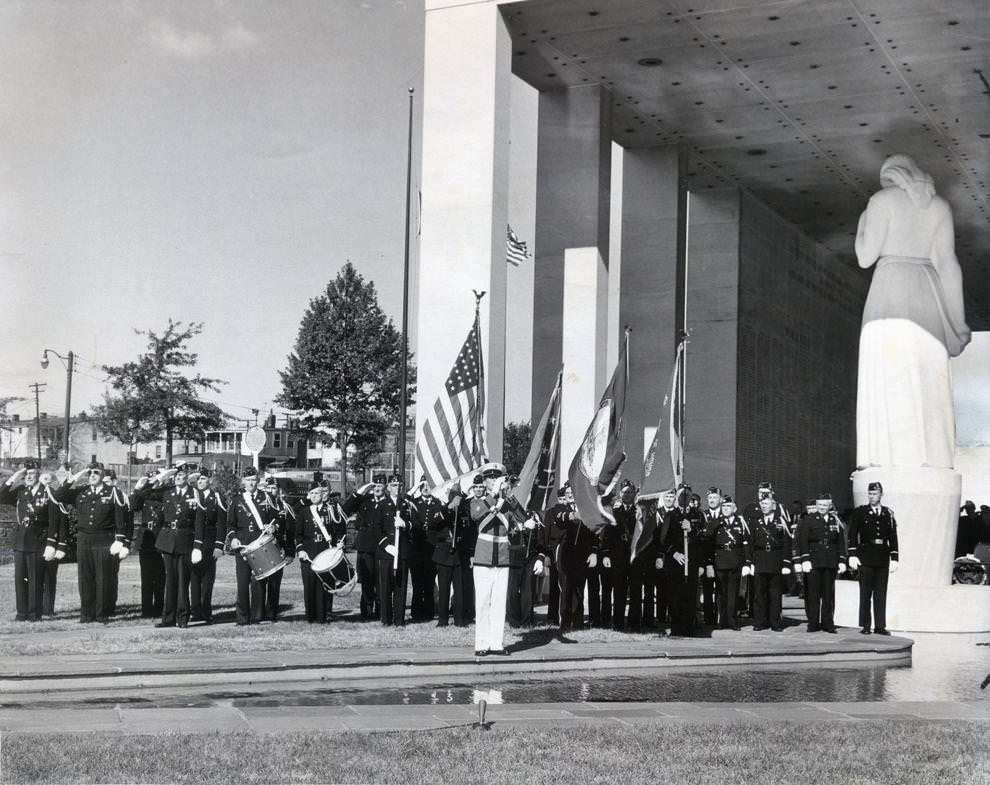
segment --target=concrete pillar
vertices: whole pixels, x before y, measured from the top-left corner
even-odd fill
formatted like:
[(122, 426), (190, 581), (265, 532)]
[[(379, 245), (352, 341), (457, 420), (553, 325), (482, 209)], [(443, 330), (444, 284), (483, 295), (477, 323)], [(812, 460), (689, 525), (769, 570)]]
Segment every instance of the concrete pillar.
[(566, 471), (581, 442), (607, 381), (606, 352), (606, 334), (608, 318), (608, 272), (597, 247), (570, 248), (565, 251), (564, 275), (562, 355), (564, 367), (561, 402), (562, 406), (560, 435), (562, 472)]
[(425, 26), (422, 179), (422, 203), (417, 331), (417, 434), (440, 393), (473, 319), (474, 301), (472, 289), (488, 291), (481, 308), (483, 349), (486, 371), (488, 448), (493, 459), (501, 458), (504, 405), (505, 309), (505, 243), (509, 165), (509, 119), (511, 64), (511, 39), (496, 3), (463, 3), (435, 0), (426, 3)]
[[(565, 270), (573, 257), (574, 276), (589, 285), (607, 271), (609, 236), (609, 205), (611, 162), (610, 102), (608, 92), (596, 85), (541, 93), (539, 107), (533, 342), (532, 413), (543, 412), (564, 356)], [(589, 381), (587, 368), (596, 367), (606, 351), (604, 331), (597, 328), (599, 300), (607, 304), (607, 291), (600, 297), (596, 294), (592, 311), (569, 313), (568, 324), (573, 326), (573, 319), (585, 319), (582, 335), (597, 335), (596, 343), (582, 347), (585, 355), (579, 374), (585, 382)], [(565, 388), (562, 398), (562, 423), (583, 421), (582, 432), (593, 413), (597, 397), (585, 411), (572, 408)], [(564, 448), (560, 457), (564, 471), (572, 456)], [(601, 269), (593, 274), (590, 265), (592, 255)], [(602, 382), (594, 395), (601, 394)], [(565, 367), (565, 378), (571, 369)]]
[[(686, 154), (677, 145), (659, 148), (624, 150), (623, 157), (621, 284), (619, 298), (620, 326), (630, 325), (630, 381), (624, 425), (628, 458), (622, 473), (638, 484), (641, 476), (644, 447), (641, 440), (656, 427), (664, 398), (668, 392), (680, 318), (678, 271), (683, 268), (686, 221), (684, 179), (686, 172)], [(665, 453), (657, 460), (668, 460)]]

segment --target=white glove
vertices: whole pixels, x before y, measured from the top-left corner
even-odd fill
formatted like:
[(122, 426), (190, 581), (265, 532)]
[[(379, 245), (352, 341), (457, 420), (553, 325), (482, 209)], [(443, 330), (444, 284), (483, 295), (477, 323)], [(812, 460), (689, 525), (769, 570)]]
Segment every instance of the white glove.
[(856, 556), (851, 556), (848, 560), (848, 565), (850, 569), (854, 570), (858, 570), (861, 565), (860, 559)]
[(45, 561), (52, 561), (55, 556), (55, 550), (54, 546), (49, 545), (45, 547), (43, 557)]
[(118, 553), (119, 559), (122, 561), (126, 559), (131, 551), (127, 547), (122, 545)]
[(747, 577), (753, 574), (753, 568), (748, 565), (743, 565), (741, 573), (742, 577)]
[(842, 574), (846, 572), (847, 571), (847, 567), (845, 563), (840, 563), (838, 566), (838, 574)]
[(110, 545), (109, 551), (111, 555), (118, 555), (122, 546), (123, 545), (121, 541), (116, 540)]
[(231, 540), (230, 545), (231, 550), (236, 550), (241, 549), (242, 545), (239, 539), (235, 537)]
[(472, 569), (474, 565), (474, 559), (472, 555), (470, 558), (469, 556), (469, 565)]
[(65, 551), (60, 549), (56, 549), (55, 554), (55, 559), (58, 561), (62, 560), (67, 555)]
[(594, 569), (597, 565), (598, 561), (597, 556), (594, 552), (588, 556), (587, 562), (588, 568)]
[(674, 560), (680, 565), (683, 566), (685, 563), (686, 559), (685, 555), (680, 552), (675, 552), (673, 555)]
[(685, 533), (690, 533), (692, 528), (690, 520), (683, 520), (681, 524), (682, 531)]
[(544, 565), (542, 559), (538, 559), (533, 565), (533, 574), (537, 576), (542, 576), (544, 572)]
[(898, 560), (891, 560), (889, 566), (889, 573), (893, 573), (897, 571), (899, 564)]
[(214, 560), (217, 560), (223, 556), (223, 552), (222, 548), (214, 547), (212, 555)]
[(795, 574), (799, 574), (803, 572), (803, 567), (802, 562), (796, 561), (793, 564), (793, 570)]
[(663, 568), (663, 559), (662, 557), (658, 557), (655, 561), (655, 569), (659, 570)]
[(297, 554), (300, 562), (311, 562), (311, 559), (306, 551), (300, 550)]
[(394, 520), (394, 525), (396, 529), (402, 529), (406, 528), (406, 522), (401, 518), (399, 514), (396, 514)]
[(394, 544), (387, 544), (384, 549), (387, 554), (395, 558), (397, 551)]
[(813, 568), (811, 560), (807, 560), (802, 562), (802, 570), (806, 573), (810, 573)]
[(787, 567), (783, 567), (781, 570), (781, 574), (786, 576), (787, 575), (791, 574), (791, 569)]
[(535, 529), (536, 523), (534, 519), (530, 517), (531, 518), (527, 518), (523, 525), (523, 529), (531, 530)]
[(192, 551), (190, 560), (192, 564), (199, 564), (202, 560), (202, 551), (198, 548), (194, 548)]
[(367, 483), (357, 489), (356, 493), (359, 495), (366, 495), (370, 491), (374, 484), (375, 483)]
[(610, 557), (606, 556), (602, 558), (602, 566), (607, 569), (610, 569), (612, 565)]
[(39, 479), (40, 486), (48, 487), (52, 480), (51, 476), (47, 474), (43, 474)]
[(715, 579), (715, 568), (711, 565), (707, 565), (705, 568), (705, 576), (710, 579)]
[(704, 577), (705, 572), (705, 568), (703, 567), (699, 567), (698, 570), (698, 577), (700, 578)]

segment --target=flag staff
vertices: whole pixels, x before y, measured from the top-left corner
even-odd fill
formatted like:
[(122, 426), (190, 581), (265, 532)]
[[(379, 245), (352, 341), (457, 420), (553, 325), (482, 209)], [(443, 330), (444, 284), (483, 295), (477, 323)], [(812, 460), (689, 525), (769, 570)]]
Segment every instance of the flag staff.
[[(407, 151), (406, 194), (404, 250), (403, 299), (402, 312), (402, 347), (400, 393), (400, 408), (398, 442), (398, 457), (400, 488), (405, 489), (406, 481), (406, 423), (408, 402), (407, 398), (408, 382), (408, 306), (410, 255), (411, 176), (412, 160), (413, 108), (414, 88), (410, 87), (408, 91), (408, 128)], [(345, 489), (347, 477), (343, 478)]]

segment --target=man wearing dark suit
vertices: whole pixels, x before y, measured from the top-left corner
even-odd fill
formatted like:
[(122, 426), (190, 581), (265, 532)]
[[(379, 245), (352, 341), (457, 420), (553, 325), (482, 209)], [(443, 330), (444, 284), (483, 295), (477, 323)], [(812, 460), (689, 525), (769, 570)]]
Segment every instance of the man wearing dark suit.
[(737, 507), (729, 495), (722, 498), (721, 513), (714, 531), (714, 566), (717, 578), (718, 590), (718, 629), (740, 629), (737, 617), (737, 605), (740, 577), (751, 575), (752, 565), (748, 562), (749, 550), (749, 531), (745, 521), (737, 512)]
[(619, 499), (612, 508), (614, 523), (607, 524), (599, 532), (600, 571), (602, 584), (601, 611), (602, 625), (620, 631), (625, 628), (625, 620), (630, 567), (632, 559), (632, 538), (636, 528), (636, 487), (630, 480), (624, 480), (620, 486)]
[(374, 510), (374, 528), (379, 534), (376, 555), (377, 560), (378, 590), (381, 623), (387, 626), (405, 626), (405, 606), (408, 583), (408, 562), (411, 546), (410, 528), (413, 515), (411, 503), (402, 493), (402, 486), (398, 475), (393, 475), (388, 480), (384, 502)]
[(229, 548), (236, 553), (237, 600), (236, 605), (237, 625), (244, 625), (265, 621), (267, 577), (259, 581), (254, 580), (250, 566), (240, 551), (264, 534), (274, 536), (278, 512), (267, 495), (259, 489), (257, 472), (252, 466), (244, 470), (241, 480), (243, 490), (232, 498), (228, 507), (224, 537), (230, 532)]
[(509, 528), (509, 573), (507, 590), (506, 619), (512, 628), (532, 628), (535, 623), (536, 588), (545, 568), (539, 540), (538, 525), (542, 525), (536, 513), (526, 511), (511, 493), (519, 478), (513, 475), (508, 478), (506, 490), (506, 503), (517, 521), (522, 521), (522, 525)]
[(386, 504), (385, 498), (386, 474), (374, 474), (371, 482), (358, 489), (344, 501), (342, 507), (347, 516), (356, 516), (356, 533), (355, 548), (357, 552), (356, 563), (357, 576), (361, 587), (360, 612), (363, 621), (379, 617), (379, 597), (377, 592), (378, 570), (376, 555), (378, 543), (382, 535), (376, 527), (381, 518), (377, 511)]
[(16, 527), (13, 540), (16, 621), (40, 621), (43, 610), (43, 592), (45, 557), (53, 558), (55, 551), (55, 543), (46, 544), (52, 524), (56, 521), (57, 507), (49, 495), (48, 488), (40, 482), (40, 474), (36, 463), (28, 462), (25, 467), (17, 471), (0, 486), (0, 504), (14, 505), (16, 514)]
[(465, 583), (462, 566), (468, 560), (463, 554), (470, 540), (471, 523), (469, 503), (458, 484), (454, 483), (449, 490), (447, 504), (427, 516), (427, 525), (434, 548), (432, 557), (437, 575), (438, 599), (437, 627), (448, 627), (452, 604), (455, 626), (467, 626), (465, 602), (466, 602)]
[(312, 560), (328, 549), (342, 544), (346, 534), (346, 517), (338, 504), (329, 502), (329, 488), (316, 484), (307, 494), (307, 503), (299, 508), (296, 519), (296, 553), (299, 560), (303, 589), (304, 606), (307, 623), (325, 623), (332, 620), (333, 594), (326, 591), (323, 583), (312, 570)]
[(564, 506), (563, 498), (566, 491), (562, 486), (557, 493), (557, 503), (545, 511), (540, 540), (541, 550), (546, 554), (550, 569), (546, 569), (547, 590), (548, 594), (547, 619), (547, 624), (560, 625), (560, 585), (558, 555), (558, 548), (561, 537), (561, 530), (554, 523)]
[(702, 521), (698, 536), (699, 564), (699, 580), (701, 591), (703, 620), (706, 625), (714, 626), (717, 622), (716, 612), (718, 588), (714, 563), (715, 557), (715, 532), (718, 527), (721, 516), (722, 490), (715, 486), (709, 486), (706, 495), (706, 507), (702, 512)]
[(141, 595), (141, 616), (145, 618), (156, 618), (162, 615), (164, 603), (165, 573), (162, 556), (155, 546), (155, 542), (163, 521), (160, 499), (154, 497), (147, 486), (158, 479), (158, 471), (149, 471), (147, 475), (139, 479), (130, 495), (130, 507), (133, 515), (140, 514), (140, 525), (135, 526), (133, 534), (133, 546), (138, 552), (140, 571)]
[[(80, 621), (84, 623), (96, 622), (107, 623), (113, 611), (113, 601), (116, 595), (113, 585), (117, 576), (115, 562), (128, 556), (131, 533), (128, 529), (125, 509), (118, 504), (113, 489), (103, 485), (104, 468), (100, 465), (94, 464), (72, 476), (54, 494), (55, 500), (75, 506), (77, 518), (77, 563), (80, 600)], [(84, 475), (88, 476), (88, 486), (74, 487)]]
[(831, 511), (832, 499), (830, 493), (822, 493), (816, 501), (816, 511), (806, 516), (799, 525), (798, 538), (803, 572), (807, 581), (806, 590), (808, 619), (807, 632), (824, 631), (828, 633), (836, 633), (833, 616), (835, 584), (836, 575), (846, 571), (846, 547), (844, 527), (836, 514)]
[(155, 626), (160, 628), (177, 626), (183, 628), (188, 626), (190, 611), (189, 589), (192, 567), (191, 559), (195, 536), (195, 527), (198, 502), (196, 492), (188, 483), (188, 475), (185, 465), (176, 465), (172, 487), (158, 489), (158, 494), (161, 505), (163, 521), (156, 538), (155, 546), (162, 555), (165, 568), (165, 587), (162, 619)]
[(438, 499), (429, 493), (425, 476), (421, 476), (419, 484), (412, 492), (410, 500), (412, 515), (410, 538), (409, 569), (409, 578), (412, 588), (410, 603), (410, 616), (413, 621), (431, 621), (434, 616), (434, 590), (436, 574), (433, 558), (435, 547), (430, 538), (429, 519), (438, 515), (442, 515), (443, 503)]
[(677, 489), (678, 507), (664, 511), (664, 518), (661, 524), (661, 543), (664, 554), (663, 560), (666, 595), (665, 601), (668, 607), (670, 616), (670, 635), (676, 637), (690, 637), (694, 632), (697, 623), (696, 612), (698, 596), (699, 535), (702, 526), (701, 513), (690, 507), (690, 487), (682, 483)]
[(190, 560), (192, 564), (190, 585), (191, 599), (191, 620), (212, 624), (212, 597), (216, 574), (217, 561), (223, 554), (223, 541), (217, 536), (222, 520), (227, 515), (227, 509), (218, 492), (211, 485), (211, 472), (205, 468), (200, 468), (195, 478), (196, 492), (194, 548)]
[(762, 496), (759, 502), (759, 512), (749, 519), (751, 551), (750, 559), (754, 569), (754, 625), (753, 630), (765, 630), (768, 626), (775, 631), (782, 631), (782, 592), (784, 576), (789, 575), (791, 571), (792, 536), (786, 522), (771, 496)]
[(564, 632), (583, 628), (583, 595), (588, 569), (597, 567), (597, 538), (580, 518), (569, 483), (564, 485), (563, 504), (553, 508), (558, 511), (553, 522), (560, 532), (560, 541), (558, 553), (561, 599), (561, 614), (560, 631)]
[(662, 605), (663, 559), (663, 548), (661, 538), (663, 521), (668, 512), (676, 510), (674, 490), (668, 490), (661, 495), (661, 505), (652, 499), (638, 499), (634, 525), (630, 543), (630, 560), (628, 578), (628, 596), (629, 600), (628, 627), (632, 632), (640, 632), (643, 628), (655, 625), (657, 620), (655, 608), (665, 615), (667, 605)]
[(893, 510), (880, 504), (883, 492), (881, 483), (872, 481), (868, 486), (868, 504), (856, 508), (851, 518), (848, 533), (848, 561), (850, 569), (858, 570), (860, 592), (859, 619), (862, 634), (871, 634), (871, 602), (873, 632), (883, 635), (889, 635), (886, 626), (886, 598), (889, 573), (896, 571), (899, 563), (897, 528)]

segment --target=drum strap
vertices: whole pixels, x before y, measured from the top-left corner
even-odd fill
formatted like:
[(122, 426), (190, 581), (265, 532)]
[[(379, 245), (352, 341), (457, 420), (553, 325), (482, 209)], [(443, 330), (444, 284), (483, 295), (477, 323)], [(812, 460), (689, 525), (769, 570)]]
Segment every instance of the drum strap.
[(333, 545), (331, 538), (326, 528), (316, 505), (311, 505), (310, 508), (312, 516), (318, 528), (328, 544)]
[(244, 498), (260, 530), (264, 530), (264, 526), (257, 508), (251, 495), (252, 494), (244, 493)]

